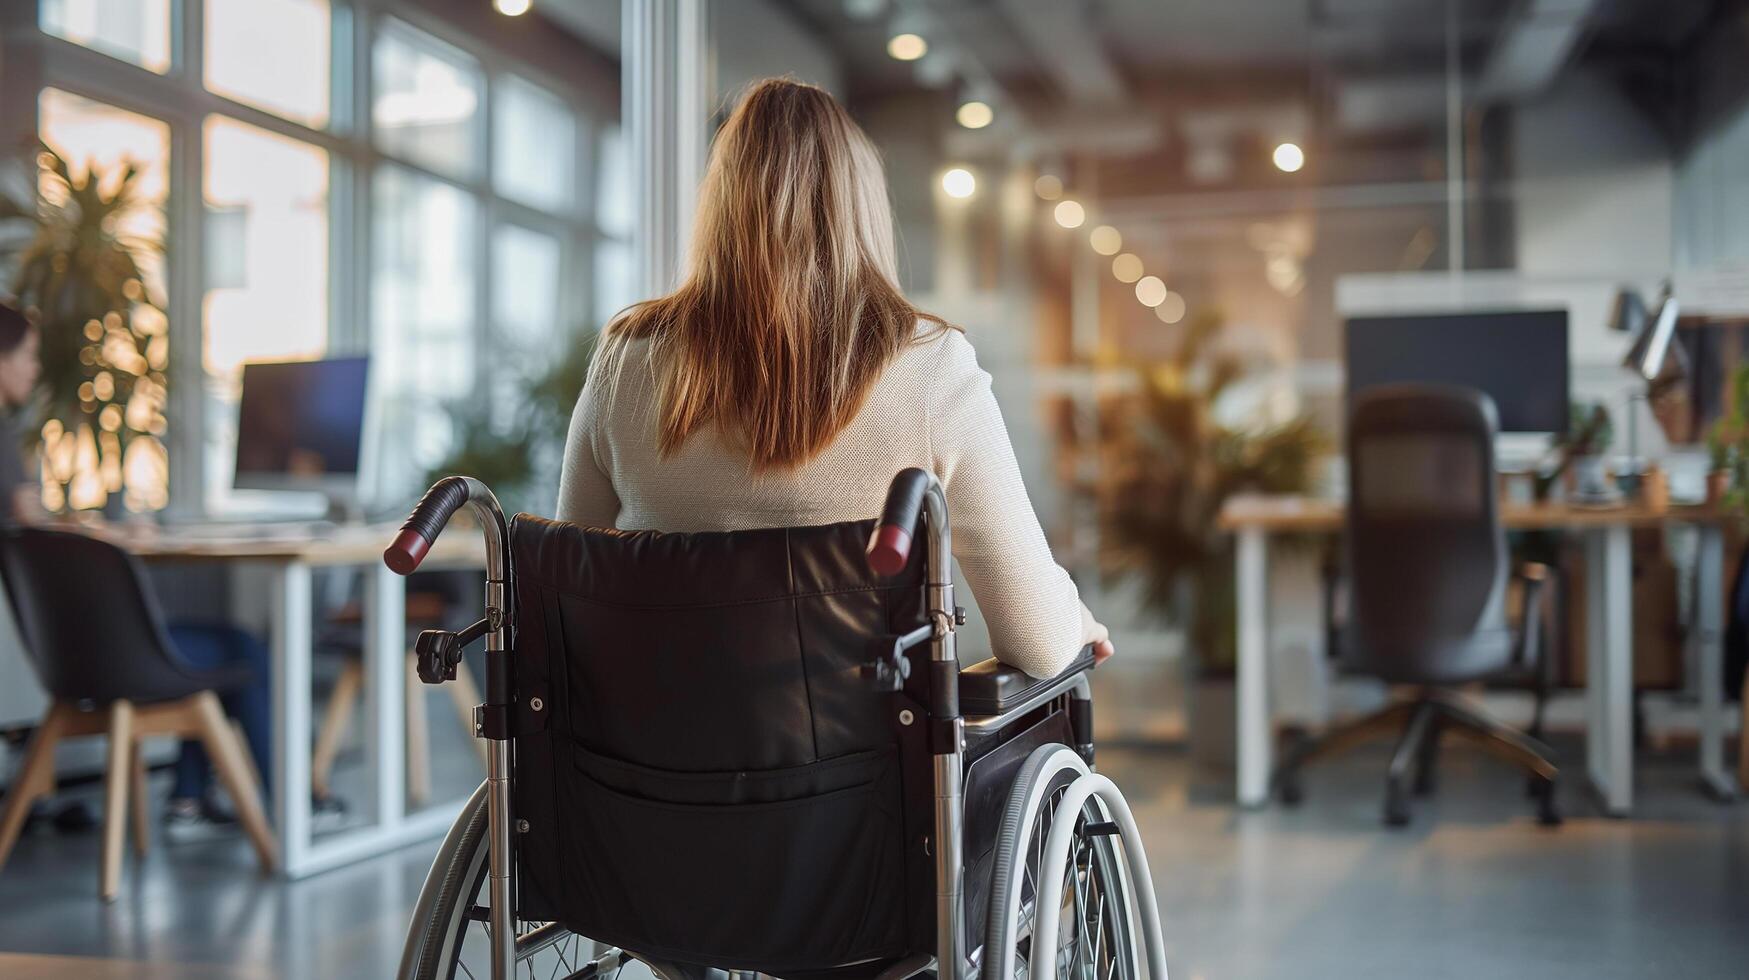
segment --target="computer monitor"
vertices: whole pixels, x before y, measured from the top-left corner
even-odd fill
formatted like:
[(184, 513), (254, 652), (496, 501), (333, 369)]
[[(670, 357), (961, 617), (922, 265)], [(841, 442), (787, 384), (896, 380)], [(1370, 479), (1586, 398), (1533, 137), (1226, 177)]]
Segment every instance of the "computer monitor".
[(293, 490), (323, 492), (336, 502), (349, 502), (356, 496), (363, 447), (367, 399), (368, 358), (360, 356), (308, 361), (247, 363), (244, 367), (238, 419), (234, 486), (239, 489)]
[(1454, 384), (1479, 389), (1494, 399), (1502, 433), (1556, 433), (1566, 431), (1569, 423), (1569, 374), (1568, 313), (1562, 309), (1537, 311), (1477, 312), (1352, 317), (1345, 322), (1346, 387), (1350, 403), (1358, 391), (1379, 384), (1411, 382)]

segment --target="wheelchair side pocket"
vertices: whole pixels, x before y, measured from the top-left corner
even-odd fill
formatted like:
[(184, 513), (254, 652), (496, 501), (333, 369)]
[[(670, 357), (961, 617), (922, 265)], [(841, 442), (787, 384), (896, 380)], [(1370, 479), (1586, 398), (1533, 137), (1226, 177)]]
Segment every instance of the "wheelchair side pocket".
[(677, 773), (607, 758), (577, 748), (575, 777), (561, 788), (561, 805), (572, 832), (563, 835), (569, 911), (566, 924), (584, 935), (642, 953), (678, 961), (767, 972), (826, 966), (903, 953), (904, 889), (899, 767), (893, 750), (857, 754), (789, 769), (722, 773)]

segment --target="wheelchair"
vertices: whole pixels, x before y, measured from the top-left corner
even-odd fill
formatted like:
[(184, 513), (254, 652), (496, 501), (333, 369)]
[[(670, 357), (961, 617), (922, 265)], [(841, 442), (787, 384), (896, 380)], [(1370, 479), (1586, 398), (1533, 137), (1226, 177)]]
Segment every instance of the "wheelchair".
[(444, 839), (419, 895), (398, 975), (405, 978), (613, 977), (635, 960), (668, 980), (757, 973), (800, 980), (899, 980), (930, 972), (939, 980), (1005, 977), (1123, 980), (1167, 978), (1155, 893), (1133, 814), (1115, 784), (1094, 770), (1088, 649), (1060, 676), (1040, 681), (990, 660), (962, 670), (956, 658), (950, 527), (943, 488), (932, 474), (912, 467), (896, 475), (878, 521), (704, 534), (601, 530), (520, 515), (508, 523), (489, 488), (472, 478), (446, 477), (428, 490), (383, 556), (392, 571), (411, 574), (453, 514), (466, 507), (487, 539), (486, 618), (461, 632), (426, 631), (416, 645), (419, 674), (429, 684), (451, 678), (467, 644), (485, 639), (486, 695), (475, 714), (476, 735), (488, 742), (488, 774)]

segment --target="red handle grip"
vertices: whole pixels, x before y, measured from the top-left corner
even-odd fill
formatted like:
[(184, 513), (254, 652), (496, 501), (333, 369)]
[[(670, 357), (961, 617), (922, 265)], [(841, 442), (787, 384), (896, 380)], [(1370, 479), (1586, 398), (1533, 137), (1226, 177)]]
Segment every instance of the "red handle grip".
[(930, 475), (922, 468), (912, 467), (898, 472), (890, 485), (880, 518), (866, 548), (866, 558), (872, 570), (883, 576), (898, 575), (908, 564), (914, 535), (930, 480)]
[(868, 564), (878, 575), (893, 576), (902, 572), (908, 562), (912, 536), (906, 529), (890, 525), (880, 525), (875, 528), (866, 552)]
[(383, 553), (383, 559), (388, 568), (398, 574), (404, 576), (412, 574), (418, 567), (430, 549), (430, 543), (417, 529), (407, 528), (400, 531), (392, 543)]
[(428, 553), (434, 541), (454, 512), (469, 501), (468, 481), (461, 477), (451, 476), (440, 480), (430, 488), (417, 504), (391, 544), (383, 553), (383, 560), (389, 569), (401, 575), (408, 575), (416, 570)]

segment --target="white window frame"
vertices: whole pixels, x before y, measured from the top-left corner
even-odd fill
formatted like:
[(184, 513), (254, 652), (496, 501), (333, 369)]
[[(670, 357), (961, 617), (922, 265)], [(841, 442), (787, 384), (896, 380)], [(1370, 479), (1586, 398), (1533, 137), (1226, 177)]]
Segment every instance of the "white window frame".
[[(371, 182), (376, 166), (387, 161), (427, 178), (457, 187), (477, 199), (479, 248), (474, 251), (476, 349), (493, 351), (491, 230), (503, 221), (554, 235), (561, 242), (561, 290), (554, 342), (561, 344), (590, 313), (593, 244), (604, 236), (596, 225), (593, 187), (599, 136), (612, 122), (593, 110), (584, 93), (465, 35), (412, 0), (331, 0), (331, 102), (328, 128), (317, 129), (211, 92), (203, 84), (205, 0), (180, 0), (172, 5), (171, 66), (164, 75), (37, 29), (38, 3), (30, 1), (17, 35), (0, 36), (8, 51), (35, 49), (20, 68), (6, 68), (8, 94), (0, 100), (0, 129), (39, 133), (37, 99), (44, 88), (53, 88), (162, 121), (170, 127), (165, 311), (170, 323), (172, 381), (169, 397), (170, 516), (195, 517), (205, 515), (205, 417), (202, 302), (204, 293), (203, 124), (208, 115), (219, 115), (326, 150), (329, 161), (329, 352), (336, 354), (369, 352), (371, 330)], [(427, 35), (476, 59), (484, 76), (478, 135), (479, 164), (472, 177), (462, 180), (377, 148), (371, 126), (372, 55), (376, 36), (385, 28)], [(576, 164), (571, 209), (563, 214), (548, 213), (500, 196), (493, 190), (492, 154), (488, 152), (497, 83), (507, 74), (547, 91), (575, 113)], [(477, 357), (475, 383), (483, 388), (494, 364)]]

